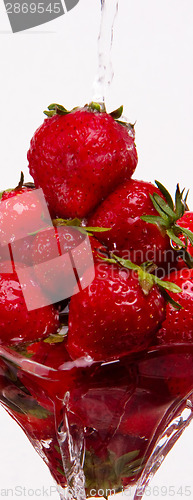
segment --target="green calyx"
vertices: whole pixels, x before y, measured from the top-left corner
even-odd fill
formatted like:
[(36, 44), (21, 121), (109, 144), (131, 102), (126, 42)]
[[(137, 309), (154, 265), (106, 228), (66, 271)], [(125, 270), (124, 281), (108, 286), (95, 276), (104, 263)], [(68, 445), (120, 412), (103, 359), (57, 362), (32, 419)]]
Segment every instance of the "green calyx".
[[(52, 220), (52, 223), (54, 227), (69, 227), (78, 229), (80, 233), (86, 234), (89, 236), (93, 236), (93, 233), (97, 232), (97, 233), (111, 230), (111, 228), (94, 227), (84, 226), (82, 224), (82, 220), (77, 218), (71, 219), (66, 219), (58, 218)], [(46, 230), (49, 227), (45, 227), (31, 233), (28, 233), (29, 236), (33, 236)]]
[(123, 267), (127, 269), (132, 270), (138, 274), (138, 280), (144, 294), (148, 295), (151, 289), (154, 285), (158, 286), (162, 292), (166, 301), (170, 303), (171, 305), (177, 309), (181, 309), (181, 306), (171, 298), (168, 292), (176, 293), (180, 293), (182, 291), (181, 288), (174, 283), (169, 281), (164, 281), (159, 278), (153, 273), (157, 267), (152, 261), (148, 261), (139, 266), (129, 260), (126, 260), (115, 255), (111, 253), (111, 259), (100, 257), (100, 258), (105, 261), (112, 264), (118, 264)]
[[(48, 118), (52, 117), (56, 115), (66, 115), (75, 111), (79, 109), (85, 109), (92, 112), (107, 113), (106, 108), (104, 102), (101, 103), (92, 101), (91, 103), (85, 105), (84, 107), (85, 108), (75, 107), (70, 110), (68, 110), (63, 106), (59, 104), (55, 103), (53, 103), (48, 106), (48, 110), (45, 110), (44, 113)], [(120, 119), (123, 113), (123, 106), (121, 105), (120, 107), (116, 109), (109, 113), (108, 114), (116, 121), (117, 121), (124, 126), (133, 129), (134, 125), (130, 124), (125, 121), (120, 121)]]
[(103, 232), (111, 230), (111, 228), (93, 227), (86, 226), (82, 226), (82, 220), (77, 218), (73, 218), (75, 219), (54, 219), (52, 222), (54, 227), (58, 227), (65, 226), (75, 227), (82, 233), (91, 236), (96, 232)]
[(71, 113), (75, 108), (73, 110), (69, 111), (61, 105), (60, 105), (56, 103), (53, 103), (48, 106), (48, 111), (46, 110), (45, 109), (44, 113), (47, 117), (51, 117), (57, 115), (65, 115)]
[(118, 457), (116, 455), (112, 450), (108, 450), (104, 459), (98, 456), (94, 450), (90, 446), (90, 450), (86, 450), (83, 469), (85, 477), (85, 489), (89, 498), (93, 488), (97, 492), (102, 489), (104, 498), (107, 498), (110, 492), (114, 490), (113, 494), (122, 491), (122, 480), (125, 478), (133, 478), (142, 471), (144, 464), (144, 459), (140, 455), (140, 450), (134, 450)]
[[(159, 215), (147, 215), (141, 216), (142, 220), (149, 223), (158, 225), (160, 229), (165, 231), (169, 238), (172, 248), (177, 251), (184, 249), (186, 252), (187, 245), (189, 240), (190, 244), (193, 245), (193, 232), (187, 229), (180, 226), (177, 222), (184, 214), (184, 213), (189, 210), (187, 203), (188, 190), (183, 199), (184, 192), (184, 188), (181, 192), (177, 183), (175, 195), (175, 203), (170, 194), (164, 186), (160, 182), (156, 181), (155, 182), (165, 199), (165, 200), (160, 196), (156, 193), (150, 196), (152, 202), (154, 207), (157, 211)], [(180, 239), (179, 235), (183, 235), (185, 238), (185, 243)], [(187, 259), (192, 257), (187, 253), (185, 253)]]
[[(43, 113), (47, 115), (45, 116), (51, 117), (55, 115), (65, 115), (70, 113), (76, 110), (77, 109), (82, 109), (78, 107), (75, 107), (70, 110), (68, 110), (63, 106), (56, 103), (53, 103), (48, 106), (48, 112), (46, 109)], [(106, 108), (104, 103), (100, 103), (92, 101), (88, 104), (85, 105), (84, 108), (90, 111), (104, 113), (106, 113)], [(120, 106), (120, 107), (110, 113), (109, 114), (116, 120), (117, 120), (122, 116), (123, 112), (123, 106)]]

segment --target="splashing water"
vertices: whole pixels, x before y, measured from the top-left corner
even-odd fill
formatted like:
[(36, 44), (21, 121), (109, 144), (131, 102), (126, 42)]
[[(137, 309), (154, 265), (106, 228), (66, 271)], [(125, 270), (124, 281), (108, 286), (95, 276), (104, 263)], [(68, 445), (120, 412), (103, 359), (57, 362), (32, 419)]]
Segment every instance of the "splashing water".
[(110, 85), (113, 79), (114, 74), (111, 59), (111, 54), (113, 39), (114, 25), (115, 21), (118, 11), (118, 6), (119, 0), (101, 0), (101, 19), (100, 30), (98, 38), (98, 73), (95, 79), (93, 87), (93, 100), (100, 103), (104, 105), (105, 99), (106, 90)]

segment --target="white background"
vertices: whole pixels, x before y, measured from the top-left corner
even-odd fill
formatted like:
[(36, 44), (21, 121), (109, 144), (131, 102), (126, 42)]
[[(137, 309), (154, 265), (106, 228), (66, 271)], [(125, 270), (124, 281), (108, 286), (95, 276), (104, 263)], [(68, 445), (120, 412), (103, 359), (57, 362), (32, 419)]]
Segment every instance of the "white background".
[[(157, 179), (164, 183), (174, 194), (176, 183), (180, 182), (181, 187), (190, 187), (189, 204), (193, 210), (193, 182), (192, 178), (193, 150), (193, 4), (192, 0), (134, 0), (119, 0), (119, 14), (116, 21), (114, 33), (113, 56), (114, 79), (107, 95), (107, 106), (109, 111), (124, 103), (124, 113), (133, 124), (136, 120), (136, 139), (139, 161), (135, 176), (140, 179), (153, 181)], [(12, 34), (2, 1), (0, 8), (0, 87), (1, 91), (0, 110), (0, 145), (1, 161), (0, 190), (17, 185), (21, 169), (25, 174), (25, 179), (29, 180), (26, 155), (31, 137), (44, 118), (43, 111), (51, 102), (58, 102), (69, 108), (89, 102), (92, 98), (92, 87), (94, 78), (97, 72), (97, 40), (100, 18), (100, 0), (81, 0), (73, 10), (56, 20), (28, 31)], [(2, 489), (14, 488), (18, 485), (32, 489), (29, 491), (23, 490), (21, 498), (36, 498), (35, 489), (53, 485), (48, 471), (16, 424), (1, 409), (0, 415), (0, 499), (3, 495)], [(184, 486), (191, 486), (191, 497), (193, 500), (193, 426), (190, 426), (163, 464), (152, 482), (150, 499), (162, 498), (161, 486), (174, 486), (175, 494), (172, 498), (179, 499), (178, 489), (182, 484), (183, 492), (182, 498), (186, 498)], [(9, 490), (7, 498), (19, 498)], [(54, 500), (58, 498), (56, 494), (52, 494), (50, 498)], [(172, 496), (172, 490), (168, 491), (167, 497)], [(153, 490), (153, 486), (158, 486), (158, 490)]]

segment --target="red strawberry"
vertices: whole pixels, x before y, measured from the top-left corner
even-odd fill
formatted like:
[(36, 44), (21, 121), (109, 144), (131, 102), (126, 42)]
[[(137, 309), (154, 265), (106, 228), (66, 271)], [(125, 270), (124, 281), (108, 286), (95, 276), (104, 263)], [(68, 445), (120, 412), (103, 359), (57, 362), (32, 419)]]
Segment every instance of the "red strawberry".
[(18, 186), (14, 189), (10, 189), (1, 193), (0, 194), (1, 205), (0, 206), (0, 263), (6, 261), (10, 260), (10, 265), (7, 272), (12, 272), (12, 266), (11, 261), (15, 260), (25, 265), (32, 265), (31, 252), (31, 248), (33, 240), (33, 236), (29, 235), (30, 232), (36, 231), (52, 223), (49, 214), (43, 195), (35, 190), (35, 186), (30, 182), (23, 185), (24, 179), (23, 171), (21, 173), (21, 177)]
[[(16, 273), (0, 273), (0, 343), (7, 345), (17, 345), (26, 342), (31, 342), (46, 337), (52, 333), (56, 333), (59, 326), (59, 320), (58, 313), (53, 306), (48, 306), (32, 310), (28, 311), (19, 281)], [(33, 288), (34, 294), (37, 297), (41, 307), (41, 304), (44, 299), (40, 291), (37, 287), (35, 280), (31, 279), (31, 285)]]
[(15, 196), (22, 194), (35, 188), (34, 184), (30, 182), (31, 183), (24, 184), (24, 175), (22, 171), (21, 173), (20, 180), (18, 184), (15, 188), (6, 190), (1, 192), (0, 195), (0, 200), (3, 201), (4, 201)]
[(66, 347), (73, 359), (74, 358), (89, 355), (95, 360), (102, 360), (117, 359), (121, 356), (130, 352), (135, 352), (147, 348), (151, 341), (154, 334), (165, 317), (165, 312), (164, 299), (156, 286), (153, 286), (147, 295), (145, 295), (139, 283), (137, 273), (104, 263), (96, 265), (95, 270), (96, 275), (91, 285), (71, 299), (69, 311), (69, 325), (68, 338)]
[(150, 439), (154, 434), (168, 407), (168, 402), (160, 401), (160, 397), (155, 398), (155, 394), (151, 394), (147, 391), (143, 391), (138, 389), (135, 394), (126, 405), (124, 415), (120, 422), (119, 431), (126, 435), (134, 435), (142, 437), (140, 438)]
[(113, 117), (105, 112), (100, 112), (88, 105), (81, 109), (76, 109), (69, 113), (61, 114), (61, 107), (56, 107), (56, 115), (46, 119), (33, 136), (28, 154), (29, 167), (30, 173), (34, 179), (35, 185), (42, 188), (52, 214), (63, 218), (84, 217), (90, 213), (123, 179), (130, 178), (135, 169), (137, 162), (137, 155), (134, 142), (134, 133), (132, 127), (125, 126), (115, 121)]
[(29, 237), (29, 234), (42, 228), (44, 228), (51, 224), (51, 220), (44, 197), (43, 193), (42, 191), (23, 187), (19, 190), (14, 190), (3, 195), (0, 206), (0, 244), (3, 245), (14, 242), (14, 243), (23, 238)]
[(181, 288), (181, 292), (175, 294), (175, 299), (173, 293), (169, 292), (171, 298), (178, 302), (181, 307), (180, 309), (174, 309), (172, 305), (168, 302), (166, 309), (166, 318), (162, 325), (162, 326), (158, 333), (158, 338), (161, 343), (169, 344), (180, 343), (193, 343), (193, 269), (183, 269), (172, 273), (168, 280), (169, 281), (174, 283)]
[(156, 396), (158, 394), (160, 399), (172, 402), (170, 398), (179, 397), (184, 398), (191, 389), (193, 384), (193, 352), (192, 345), (189, 346), (181, 344), (173, 343), (173, 345), (160, 346), (156, 347), (158, 352), (154, 351), (153, 356), (143, 360), (139, 363), (139, 384), (142, 388), (152, 392)]
[(110, 227), (112, 230), (102, 233), (96, 233), (98, 239), (107, 245), (110, 251), (114, 251), (114, 253), (139, 264), (146, 261), (153, 261), (160, 265), (172, 258), (174, 253), (170, 246), (170, 242), (168, 236), (157, 226), (144, 221), (140, 218), (147, 213), (155, 216), (157, 212), (153, 205), (149, 195), (156, 193), (162, 196), (161, 192), (152, 183), (132, 179), (122, 184), (112, 193), (102, 203), (88, 220), (88, 225), (102, 227)]
[[(175, 300), (181, 305), (181, 309), (174, 309), (171, 304), (168, 303), (166, 307), (166, 318), (162, 324), (161, 328), (157, 333), (158, 340), (161, 345), (165, 344), (171, 348), (176, 345), (181, 345), (181, 353), (177, 353), (171, 354), (171, 361), (169, 366), (168, 356), (165, 356), (165, 362), (162, 361), (163, 368), (165, 375), (165, 380), (169, 389), (170, 394), (177, 396), (177, 395), (184, 396), (191, 388), (193, 380), (193, 371), (192, 366), (193, 357), (192, 353), (193, 335), (193, 269), (184, 268), (171, 274), (169, 280), (176, 284), (181, 288), (181, 292), (175, 295)], [(171, 297), (174, 298), (173, 294), (169, 292)]]
[[(84, 241), (85, 235), (81, 234), (79, 230), (75, 228), (62, 226), (57, 228), (53, 227), (39, 233), (36, 235), (32, 248), (32, 260), (37, 279), (43, 288), (45, 292), (49, 294), (53, 303), (65, 299), (75, 293), (75, 287), (78, 294), (79, 289), (76, 278), (73, 271), (73, 252), (78, 253), (78, 265), (80, 274), (86, 266), (89, 250), (88, 246), (89, 244), (88, 240)], [(91, 248), (90, 250), (90, 256), (92, 260)]]
[(46, 342), (42, 341), (32, 344), (27, 347), (27, 351), (31, 359), (36, 362), (45, 365), (54, 369), (58, 369), (61, 365), (70, 360), (69, 355), (65, 347), (65, 342), (52, 343), (50, 339), (50, 343), (46, 341)]
[[(81, 279), (86, 269), (93, 264), (93, 259), (101, 261), (99, 256), (106, 248), (93, 237), (89, 237), (81, 232), (81, 228), (68, 226), (51, 227), (44, 231), (39, 232), (36, 236), (32, 245), (31, 257), (38, 282), (40, 283), (46, 293), (50, 295), (53, 303), (66, 298), (74, 294), (79, 292), (79, 286), (81, 286)], [(76, 285), (76, 280), (79, 281), (79, 285)]]
[(5, 201), (11, 198), (16, 196), (20, 196), (20, 195), (31, 191), (35, 189), (31, 187), (28, 187), (23, 185), (14, 189), (8, 190), (3, 191), (1, 195), (1, 202)]
[[(70, 361), (69, 355), (65, 348), (65, 342), (53, 343), (49, 343), (41, 341), (33, 344), (27, 347), (27, 354), (30, 358), (31, 361), (47, 367), (47, 368), (51, 368), (51, 379), (52, 377), (52, 369), (57, 370), (61, 368), (66, 362)], [(45, 378), (39, 377), (37, 382), (37, 378), (34, 379), (33, 375), (26, 374), (24, 371), (20, 370), (18, 372), (18, 378), (27, 389), (30, 393), (32, 397), (38, 401), (38, 403), (48, 410), (52, 412), (53, 410), (53, 401), (56, 395), (56, 383), (53, 384), (49, 379), (49, 377)], [(65, 390), (64, 385), (59, 392), (64, 394), (60, 397), (64, 397)], [(36, 365), (36, 373), (38, 374), (39, 367)], [(57, 385), (57, 390), (59, 387), (59, 382)], [(41, 375), (41, 365), (40, 367), (40, 373)]]
[[(166, 381), (170, 394), (175, 397), (179, 397), (183, 398), (192, 390), (193, 382), (193, 353), (187, 353), (179, 355), (174, 354), (172, 361), (173, 361), (172, 368), (170, 372), (167, 376), (167, 380)], [(166, 374), (168, 370), (168, 366), (166, 372)]]

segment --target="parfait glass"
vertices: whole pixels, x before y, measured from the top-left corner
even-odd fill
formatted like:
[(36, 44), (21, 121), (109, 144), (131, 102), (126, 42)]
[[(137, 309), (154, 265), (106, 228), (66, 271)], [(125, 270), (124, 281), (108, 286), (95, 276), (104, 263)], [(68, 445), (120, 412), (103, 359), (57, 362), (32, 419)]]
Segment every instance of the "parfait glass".
[(193, 391), (193, 348), (186, 344), (167, 346), (155, 346), (148, 351), (126, 356), (116, 361), (108, 362), (94, 362), (88, 358), (80, 358), (75, 361), (66, 360), (62, 363), (58, 356), (58, 366), (52, 362), (54, 352), (62, 347), (45, 344), (43, 361), (38, 363), (37, 352), (29, 357), (6, 347), (0, 346), (0, 399), (2, 405), (13, 419), (19, 424), (36, 450), (48, 467), (57, 485), (60, 498), (83, 500), (87, 498), (115, 496), (116, 493), (129, 494), (129, 498), (137, 499), (142, 498), (147, 485), (176, 441), (192, 419)]

